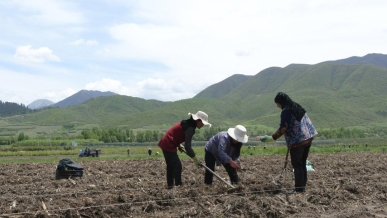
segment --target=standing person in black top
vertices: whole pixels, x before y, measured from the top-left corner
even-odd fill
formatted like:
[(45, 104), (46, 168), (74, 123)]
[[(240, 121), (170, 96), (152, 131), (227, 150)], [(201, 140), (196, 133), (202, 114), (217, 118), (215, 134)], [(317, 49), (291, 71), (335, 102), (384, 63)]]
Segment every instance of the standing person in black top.
[(280, 91), (276, 96), (274, 100), (278, 108), (281, 108), (281, 119), (279, 128), (273, 135), (269, 136), (267, 135), (260, 139), (260, 141), (265, 142), (276, 140), (284, 135), (286, 143), (290, 152), (291, 162), (294, 169), (295, 187), (289, 194), (300, 193), (304, 193), (307, 182), (307, 170), (306, 163), (311, 145), (314, 138), (318, 133), (315, 128), (303, 107), (294, 101), (286, 94)]

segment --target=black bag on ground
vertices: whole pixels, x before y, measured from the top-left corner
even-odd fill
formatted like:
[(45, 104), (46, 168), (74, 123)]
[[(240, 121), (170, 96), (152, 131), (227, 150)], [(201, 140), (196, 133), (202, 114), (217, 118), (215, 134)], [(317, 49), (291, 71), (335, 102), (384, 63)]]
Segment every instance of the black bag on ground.
[(83, 170), (84, 168), (79, 164), (67, 158), (60, 160), (58, 166), (57, 164), (56, 173), (56, 179), (66, 178), (67, 180), (70, 176), (73, 177), (82, 177), (83, 175)]

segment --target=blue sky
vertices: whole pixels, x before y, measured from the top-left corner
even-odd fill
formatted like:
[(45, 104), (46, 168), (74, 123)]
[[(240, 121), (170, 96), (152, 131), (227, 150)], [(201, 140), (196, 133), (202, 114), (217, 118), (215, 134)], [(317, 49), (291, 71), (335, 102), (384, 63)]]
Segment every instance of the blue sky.
[(262, 70), (273, 66), (284, 67), (292, 63), (314, 64), (328, 60), (342, 59), (352, 56), (363, 56), (370, 53), (380, 53), (387, 54), (387, 1), (381, 0), (274, 0), (270, 1), (252, 0), (235, 1), (231, 0), (182, 1), (174, 0), (100, 0), (90, 1), (68, 0), (36, 0), (32, 1), (16, 0), (0, 0), (0, 100), (28, 105), (36, 99), (46, 99), (56, 102), (62, 100), (83, 89), (89, 90), (110, 91), (123, 95), (166, 101), (173, 101), (190, 98), (207, 87), (221, 81), (234, 74), (255, 75)]

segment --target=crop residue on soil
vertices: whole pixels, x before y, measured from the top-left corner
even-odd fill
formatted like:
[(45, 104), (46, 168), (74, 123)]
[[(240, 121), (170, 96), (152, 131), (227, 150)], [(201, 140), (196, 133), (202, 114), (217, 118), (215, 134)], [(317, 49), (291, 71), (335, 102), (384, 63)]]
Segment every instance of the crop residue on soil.
[[(285, 192), (291, 190), (294, 184), (290, 167), (283, 173), (282, 178), (276, 179), (282, 171), (284, 157), (280, 155), (241, 157), (243, 169), (238, 172), (243, 183), (231, 191), (228, 186), (215, 178), (212, 186), (204, 185), (204, 169), (196, 167), (190, 159), (182, 159), (183, 167), (183, 186), (170, 189), (166, 189), (165, 163), (163, 158), (121, 161), (91, 161), (79, 162), (85, 169), (82, 178), (76, 177), (69, 179), (55, 180), (55, 163), (34, 163), (1, 165), (0, 178), (0, 217), (387, 217), (387, 155), (380, 153), (355, 153), (344, 152), (333, 154), (310, 154), (309, 160), (316, 172), (309, 172), (309, 179), (306, 193), (286, 196)], [(216, 168), (216, 173), (228, 180), (224, 167)]]

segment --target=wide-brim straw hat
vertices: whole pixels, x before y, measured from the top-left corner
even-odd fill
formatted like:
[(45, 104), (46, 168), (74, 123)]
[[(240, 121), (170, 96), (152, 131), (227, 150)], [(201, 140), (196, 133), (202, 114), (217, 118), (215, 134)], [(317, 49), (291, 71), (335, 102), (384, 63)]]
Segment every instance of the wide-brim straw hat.
[(210, 127), (211, 127), (211, 125), (208, 121), (208, 116), (205, 112), (201, 111), (198, 111), (196, 114), (188, 113), (189, 116), (192, 116), (193, 119), (196, 120), (200, 119), (204, 125), (206, 125)]
[(247, 132), (245, 127), (241, 125), (238, 125), (234, 128), (230, 128), (228, 129), (228, 133), (231, 137), (237, 141), (242, 143), (246, 143), (248, 140), (248, 136), (246, 134)]

